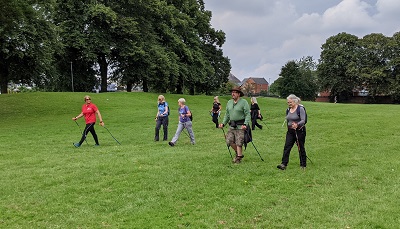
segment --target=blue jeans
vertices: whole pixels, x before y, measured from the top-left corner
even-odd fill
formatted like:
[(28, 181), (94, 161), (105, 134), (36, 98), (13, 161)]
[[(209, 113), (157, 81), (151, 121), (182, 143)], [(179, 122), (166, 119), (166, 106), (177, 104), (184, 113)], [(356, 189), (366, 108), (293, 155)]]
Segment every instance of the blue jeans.
[(181, 122), (178, 123), (178, 127), (174, 136), (171, 141), (171, 142), (175, 144), (177, 141), (180, 135), (184, 128), (186, 128), (189, 134), (190, 140), (192, 144), (195, 144), (195, 137), (192, 128), (192, 122), (190, 121), (188, 121), (183, 123)]

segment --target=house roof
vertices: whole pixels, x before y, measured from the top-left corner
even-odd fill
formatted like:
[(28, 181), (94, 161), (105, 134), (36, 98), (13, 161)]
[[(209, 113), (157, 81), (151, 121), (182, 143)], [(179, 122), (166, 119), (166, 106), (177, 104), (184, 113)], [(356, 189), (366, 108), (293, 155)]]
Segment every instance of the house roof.
[(228, 81), (232, 82), (238, 85), (242, 82), (237, 78), (231, 73), (230, 72), (228, 79)]
[(269, 84), (266, 80), (265, 78), (260, 78), (252, 77), (248, 77), (250, 78), (246, 78), (242, 81), (242, 85), (243, 84), (248, 80), (251, 78), (256, 84)]

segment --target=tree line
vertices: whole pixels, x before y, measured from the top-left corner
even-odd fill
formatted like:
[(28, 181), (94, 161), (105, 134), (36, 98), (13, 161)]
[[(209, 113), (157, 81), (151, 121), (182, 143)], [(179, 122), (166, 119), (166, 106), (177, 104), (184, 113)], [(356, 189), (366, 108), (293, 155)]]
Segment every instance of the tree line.
[(318, 92), (326, 91), (330, 93), (330, 99), (333, 101), (335, 97), (339, 102), (349, 101), (353, 95), (353, 91), (367, 90), (369, 102), (374, 102), (377, 96), (390, 96), (393, 103), (400, 103), (400, 32), (395, 33), (391, 38), (382, 34), (372, 33), (361, 38), (344, 32), (328, 38), (321, 48), (322, 49), (320, 57), (317, 64), (310, 56), (298, 60), (290, 61), (281, 69), (280, 77), (271, 86), (271, 91), (283, 97), (291, 93), (295, 94), (306, 100), (315, 100)]
[(128, 92), (134, 85), (141, 85), (145, 91), (180, 93), (204, 93), (209, 94), (225, 85), (231, 68), (229, 59), (223, 55), (222, 46), (225, 42), (225, 32), (212, 28), (210, 21), (212, 14), (205, 9), (203, 0), (91, 0), (87, 1), (73, 0), (0, 0), (0, 8), (2, 12), (0, 16), (0, 85), (2, 93), (6, 93), (8, 82), (34, 83), (37, 87), (47, 91), (91, 91), (96, 84), (101, 84), (101, 91), (106, 91), (108, 80), (119, 82), (127, 86)]

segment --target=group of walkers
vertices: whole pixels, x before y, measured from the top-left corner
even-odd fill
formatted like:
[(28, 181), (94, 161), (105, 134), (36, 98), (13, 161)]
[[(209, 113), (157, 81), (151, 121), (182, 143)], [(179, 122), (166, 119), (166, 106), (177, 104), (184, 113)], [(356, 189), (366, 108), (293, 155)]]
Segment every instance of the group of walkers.
[[(214, 100), (210, 113), (215, 127), (223, 129), (226, 125), (230, 126), (225, 138), (227, 146), (232, 148), (235, 152), (235, 156), (232, 163), (240, 163), (244, 157), (242, 148), (245, 143), (245, 137), (249, 137), (251, 142), (250, 129), (255, 130), (256, 125), (261, 130), (263, 126), (257, 123), (257, 119), (262, 120), (261, 112), (255, 97), (251, 97), (251, 107), (246, 100), (241, 97), (245, 96), (239, 86), (231, 90), (232, 99), (227, 102), (225, 115), (221, 123), (218, 122), (221, 112), (222, 107), (217, 95)], [(306, 136), (306, 113), (304, 107), (300, 104), (301, 100), (296, 96), (292, 94), (287, 97), (288, 108), (286, 111), (286, 118), (287, 128), (286, 137), (281, 164), (277, 166), (278, 169), (285, 170), (289, 162), (289, 158), (291, 150), (296, 143), (299, 151), (300, 164), (300, 168), (305, 169), (307, 165), (307, 157), (304, 145)], [(85, 117), (86, 125), (79, 143), (74, 143), (74, 147), (80, 147), (90, 131), (95, 141), (95, 145), (99, 147), (99, 142), (94, 127), (96, 120), (96, 113), (100, 120), (100, 125), (105, 126), (100, 112), (89, 96), (84, 97), (85, 103), (82, 107), (82, 112), (77, 116), (71, 119), (75, 121), (81, 117)], [(192, 114), (183, 97), (178, 100), (178, 106), (179, 120), (177, 130), (171, 141), (167, 142), (171, 147), (175, 146), (181, 133), (186, 129), (192, 145), (196, 144), (195, 137), (192, 127)], [(169, 122), (170, 108), (163, 95), (158, 95), (158, 107), (155, 119), (156, 123), (154, 141), (160, 141), (160, 133), (161, 125), (163, 128), (163, 141), (168, 141), (168, 126)]]

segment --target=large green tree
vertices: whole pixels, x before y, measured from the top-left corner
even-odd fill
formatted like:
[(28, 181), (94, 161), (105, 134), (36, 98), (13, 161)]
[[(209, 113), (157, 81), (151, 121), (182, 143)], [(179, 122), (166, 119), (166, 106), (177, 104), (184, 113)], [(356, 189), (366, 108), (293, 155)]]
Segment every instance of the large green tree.
[(388, 44), (389, 60), (388, 64), (391, 71), (390, 72), (390, 77), (389, 82), (390, 80), (389, 92), (388, 94), (392, 96), (393, 101), (397, 103), (400, 103), (400, 32), (396, 32), (390, 39)]
[(299, 61), (290, 61), (283, 66), (281, 70), (280, 76), (274, 83), (271, 89), (273, 94), (277, 94), (282, 97), (286, 97), (290, 94), (294, 94), (304, 100), (309, 100), (313, 101), (316, 97), (318, 89), (316, 82), (315, 72), (316, 68), (316, 64), (311, 56), (301, 58)]
[(58, 49), (56, 30), (51, 20), (53, 1), (43, 2), (24, 0), (10, 0), (6, 1), (2, 0), (0, 3), (0, 9), (2, 13), (0, 15), (0, 85), (2, 93), (7, 93), (7, 85), (9, 81), (39, 85), (45, 85), (49, 77), (54, 74), (55, 70), (53, 67), (53, 52)]
[(322, 50), (320, 58), (320, 62), (317, 69), (318, 75), (318, 80), (321, 90), (325, 90), (330, 92), (331, 98), (337, 97), (338, 101), (347, 101), (352, 95), (352, 91), (360, 84), (359, 63), (358, 58), (361, 48), (358, 37), (347, 33), (340, 33), (335, 36), (330, 37), (322, 46)]
[(373, 99), (377, 95), (388, 94), (390, 89), (391, 83), (391, 69), (389, 64), (390, 58), (390, 54), (389, 43), (390, 39), (382, 34), (369, 34), (360, 39), (360, 44), (362, 48), (360, 51), (358, 59), (358, 68), (360, 71), (360, 88), (368, 90), (368, 95)]

